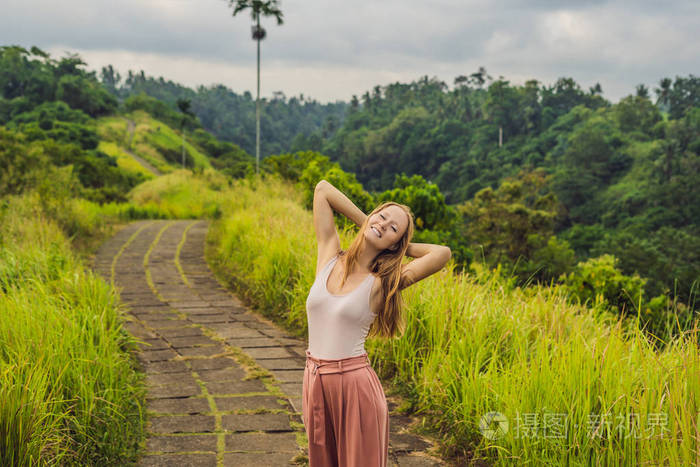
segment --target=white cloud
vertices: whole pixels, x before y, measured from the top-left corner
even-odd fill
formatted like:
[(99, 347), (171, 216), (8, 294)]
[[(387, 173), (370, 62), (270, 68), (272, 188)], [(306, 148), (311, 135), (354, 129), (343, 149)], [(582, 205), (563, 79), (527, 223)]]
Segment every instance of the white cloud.
[[(150, 53), (141, 53), (129, 51), (96, 51), (71, 49), (80, 55), (88, 64), (87, 69), (96, 71), (99, 75), (101, 68), (110, 64), (125, 78), (129, 69), (135, 72), (143, 70), (144, 74), (175, 81), (194, 88), (200, 85), (224, 84), (238, 93), (248, 91), (255, 96), (256, 76), (255, 61), (249, 66), (243, 66), (222, 61), (199, 60), (188, 57), (173, 57)], [(261, 66), (261, 95), (271, 97), (274, 91), (282, 91), (289, 97), (300, 94), (324, 102), (339, 100), (349, 101), (353, 93), (359, 95), (378, 84), (382, 85), (397, 81), (409, 81), (419, 77), (410, 73), (385, 70), (373, 70), (363, 69), (353, 66), (289, 66), (289, 64), (272, 61)], [(53, 56), (63, 56), (67, 47), (58, 47), (45, 50)]]
[[(273, 19), (263, 19), (269, 37), (262, 43), (262, 86), (264, 96), (278, 89), (289, 95), (306, 94), (322, 101), (344, 99), (392, 81), (411, 81), (423, 75), (436, 76), (451, 85), (455, 76), (472, 72), (482, 65), (494, 76), (502, 75), (516, 84), (532, 78), (551, 85), (559, 76), (573, 76), (585, 89), (600, 81), (606, 96), (613, 101), (632, 92), (637, 83), (655, 84), (664, 76), (686, 75), (700, 70), (700, 47), (696, 38), (700, 3), (690, 1), (662, 3), (648, 1), (494, 0), (378, 1), (368, 0), (281, 0), (285, 23), (278, 27)], [(61, 57), (64, 50), (79, 52), (94, 70), (111, 63), (124, 74), (130, 68), (192, 86), (199, 84), (222, 83), (239, 92), (255, 89), (255, 44), (250, 35), (251, 18), (246, 12), (234, 18), (225, 0), (125, 0), (116, 3), (103, 0), (67, 0), (59, 3), (46, 0), (7, 0), (0, 22), (0, 44), (36, 45)]]

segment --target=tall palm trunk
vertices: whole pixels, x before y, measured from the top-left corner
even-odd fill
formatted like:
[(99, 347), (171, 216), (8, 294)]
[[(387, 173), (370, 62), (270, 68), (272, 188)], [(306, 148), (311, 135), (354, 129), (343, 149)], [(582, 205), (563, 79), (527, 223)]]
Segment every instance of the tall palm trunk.
[[(259, 174), (260, 144), (260, 101), (259, 103), (260, 95), (260, 39), (258, 36), (257, 43), (257, 86), (256, 109), (256, 175)], [(260, 26), (259, 15), (256, 16), (258, 32), (260, 30)]]

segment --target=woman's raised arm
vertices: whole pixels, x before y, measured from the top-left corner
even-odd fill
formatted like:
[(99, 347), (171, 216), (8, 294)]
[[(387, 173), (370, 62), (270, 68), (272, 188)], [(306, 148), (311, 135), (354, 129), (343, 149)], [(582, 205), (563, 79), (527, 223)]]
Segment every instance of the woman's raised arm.
[(316, 186), (316, 190), (323, 189), (329, 204), (334, 211), (344, 215), (349, 219), (355, 223), (358, 227), (362, 225), (367, 216), (362, 210), (357, 207), (348, 197), (326, 180), (321, 180)]

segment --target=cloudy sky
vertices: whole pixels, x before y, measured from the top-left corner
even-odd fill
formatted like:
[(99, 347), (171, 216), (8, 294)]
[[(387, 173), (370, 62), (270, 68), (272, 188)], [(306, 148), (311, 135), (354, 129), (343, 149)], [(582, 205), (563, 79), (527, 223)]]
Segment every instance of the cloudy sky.
[[(699, 1), (533, 0), (281, 0), (285, 23), (278, 27), (273, 19), (262, 20), (268, 34), (261, 47), (261, 94), (266, 97), (279, 90), (289, 96), (303, 94), (323, 102), (350, 99), (353, 94), (360, 95), (376, 85), (413, 81), (424, 75), (435, 76), (451, 86), (456, 75), (472, 73), (483, 65), (494, 78), (501, 76), (519, 85), (533, 78), (550, 85), (560, 76), (571, 76), (586, 90), (599, 81), (606, 97), (614, 102), (633, 92), (636, 85), (642, 82), (652, 89), (662, 77), (700, 73), (700, 48), (697, 34), (700, 17)], [(124, 76), (129, 69), (193, 86), (221, 83), (240, 93), (246, 90), (255, 93), (256, 64), (255, 43), (251, 38), (251, 18), (246, 12), (234, 17), (226, 0), (53, 0), (4, 0), (0, 20), (0, 45), (38, 46), (58, 59), (68, 52), (78, 53), (94, 71), (110, 63)]]

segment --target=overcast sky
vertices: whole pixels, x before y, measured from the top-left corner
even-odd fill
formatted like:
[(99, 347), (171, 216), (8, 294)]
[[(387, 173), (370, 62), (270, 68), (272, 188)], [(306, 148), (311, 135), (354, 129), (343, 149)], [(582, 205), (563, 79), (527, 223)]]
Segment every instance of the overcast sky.
[[(483, 65), (494, 78), (501, 76), (519, 85), (533, 78), (550, 85), (560, 76), (572, 76), (585, 90), (600, 81), (605, 97), (615, 102), (634, 91), (636, 84), (643, 83), (652, 89), (662, 77), (697, 75), (700, 70), (700, 49), (697, 30), (700, 24), (700, 1), (482, 0), (281, 0), (285, 23), (278, 27), (273, 19), (265, 18), (262, 23), (269, 35), (261, 45), (261, 95), (270, 97), (273, 91), (282, 91), (288, 96), (303, 94), (323, 102), (350, 99), (353, 94), (360, 95), (376, 85), (413, 81), (424, 75), (435, 76), (451, 86), (456, 75), (470, 74)], [(234, 17), (226, 0), (52, 0), (4, 0), (0, 20), (0, 45), (38, 46), (58, 59), (68, 52), (78, 53), (93, 71), (111, 63), (123, 76), (130, 69), (192, 86), (221, 83), (239, 93), (249, 90), (255, 96), (256, 48), (251, 36), (251, 18), (247, 12)]]

